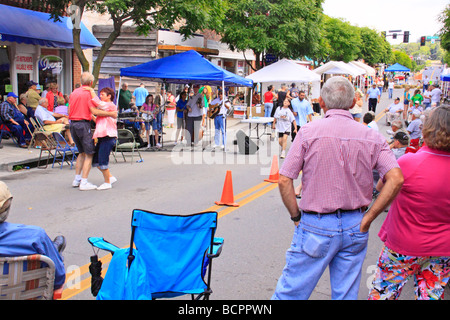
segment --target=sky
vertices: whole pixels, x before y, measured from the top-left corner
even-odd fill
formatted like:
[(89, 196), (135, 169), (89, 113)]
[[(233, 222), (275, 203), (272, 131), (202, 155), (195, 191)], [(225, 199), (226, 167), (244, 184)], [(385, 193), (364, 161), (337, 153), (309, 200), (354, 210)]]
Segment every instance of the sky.
[[(322, 5), (324, 14), (336, 18), (343, 18), (351, 24), (360, 27), (369, 27), (380, 32), (385, 31), (389, 34), (389, 30), (395, 30), (410, 31), (409, 42), (418, 42), (421, 36), (432, 36), (438, 32), (441, 28), (441, 23), (437, 20), (439, 15), (450, 2), (450, 0), (349, 0), (325, 0)], [(392, 44), (402, 43), (403, 39), (403, 35), (392, 41), (392, 37), (387, 37), (388, 41)]]

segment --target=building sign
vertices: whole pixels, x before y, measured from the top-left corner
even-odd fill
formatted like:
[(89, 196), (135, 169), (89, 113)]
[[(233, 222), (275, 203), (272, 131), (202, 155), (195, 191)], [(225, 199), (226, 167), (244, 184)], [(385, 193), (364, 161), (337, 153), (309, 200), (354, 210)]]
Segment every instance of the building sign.
[(60, 57), (52, 55), (48, 55), (50, 56), (41, 56), (39, 60), (39, 69), (43, 71), (50, 70), (52, 71), (52, 74), (60, 74), (63, 68), (63, 61)]
[(21, 55), (17, 55), (15, 61), (15, 67), (18, 73), (19, 72), (32, 72), (34, 69), (33, 58), (31, 55), (19, 54)]

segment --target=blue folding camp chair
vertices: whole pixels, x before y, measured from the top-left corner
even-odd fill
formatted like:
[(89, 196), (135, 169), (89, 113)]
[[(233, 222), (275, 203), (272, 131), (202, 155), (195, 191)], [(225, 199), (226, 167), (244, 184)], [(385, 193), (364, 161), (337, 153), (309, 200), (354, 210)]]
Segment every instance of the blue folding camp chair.
[(130, 248), (121, 249), (106, 241), (102, 238), (92, 237), (88, 239), (92, 246), (104, 250), (111, 252), (113, 256), (96, 299), (147, 299), (170, 298), (186, 294), (190, 294), (193, 300), (208, 300), (211, 292), (212, 259), (220, 255), (224, 239), (215, 237), (217, 225), (217, 212), (204, 212), (185, 216), (162, 214), (136, 209), (132, 213)]

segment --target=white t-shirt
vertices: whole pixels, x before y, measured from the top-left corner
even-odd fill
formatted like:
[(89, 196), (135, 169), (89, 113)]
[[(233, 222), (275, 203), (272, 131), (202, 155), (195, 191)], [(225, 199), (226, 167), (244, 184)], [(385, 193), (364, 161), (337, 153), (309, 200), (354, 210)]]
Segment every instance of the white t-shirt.
[(289, 108), (282, 108), (278, 107), (275, 112), (274, 117), (276, 120), (276, 129), (279, 133), (290, 132), (291, 130), (291, 124), (295, 119), (295, 118), (292, 112)]
[(404, 108), (404, 106), (400, 103), (397, 104), (393, 103), (389, 108), (388, 112), (393, 113), (397, 112), (397, 111), (405, 109)]
[(377, 123), (374, 121), (373, 121), (369, 123), (368, 126), (368, 127), (377, 131), (379, 131), (379, 129)]
[(434, 88), (431, 92), (431, 101), (432, 103), (437, 102), (439, 102), (441, 99), (442, 91), (438, 88)]

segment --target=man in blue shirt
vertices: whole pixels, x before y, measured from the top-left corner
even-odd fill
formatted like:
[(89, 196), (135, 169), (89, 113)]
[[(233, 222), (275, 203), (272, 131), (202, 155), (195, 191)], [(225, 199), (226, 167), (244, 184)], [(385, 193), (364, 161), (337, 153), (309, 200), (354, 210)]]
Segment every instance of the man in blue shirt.
[(420, 111), (416, 110), (414, 110), (412, 114), (412, 120), (410, 124), (408, 125), (407, 130), (409, 134), (411, 139), (418, 139), (421, 137), (422, 129), (422, 122), (420, 119)]
[[(308, 122), (312, 121), (313, 110), (309, 101), (305, 99), (305, 92), (300, 90), (298, 97), (291, 100), (291, 103), (297, 126), (297, 133), (300, 128)], [(292, 142), (296, 135), (292, 129)]]
[[(40, 227), (9, 223), (5, 221), (8, 217), (13, 197), (4, 181), (0, 181), (0, 256), (5, 257), (23, 256), (37, 254), (45, 255), (51, 259), (55, 264), (56, 270), (54, 288), (57, 289), (63, 286), (65, 281), (65, 270), (63, 260), (61, 254), (66, 244), (64, 236), (57, 236), (52, 242), (44, 230)], [(4, 271), (0, 269), (0, 274)]]
[(372, 111), (375, 112), (376, 110), (377, 103), (381, 102), (380, 101), (380, 89), (379, 91), (375, 83), (373, 83), (371, 88), (369, 88), (366, 94), (366, 101), (369, 100), (368, 105), (368, 111)]
[(143, 104), (144, 104), (145, 100), (145, 99), (149, 94), (148, 90), (146, 89), (144, 84), (142, 82), (139, 87), (134, 90), (133, 95), (135, 98), (135, 102), (136, 106), (138, 109), (138, 111)]

